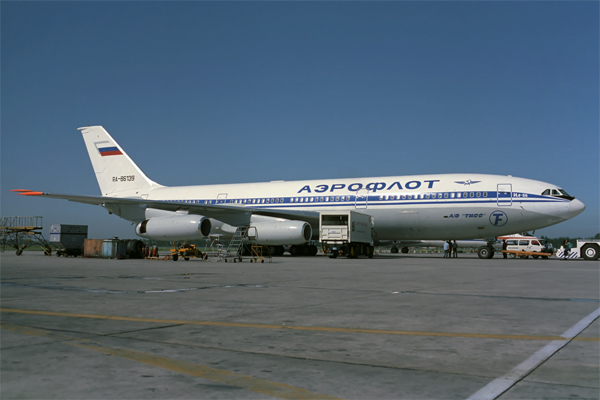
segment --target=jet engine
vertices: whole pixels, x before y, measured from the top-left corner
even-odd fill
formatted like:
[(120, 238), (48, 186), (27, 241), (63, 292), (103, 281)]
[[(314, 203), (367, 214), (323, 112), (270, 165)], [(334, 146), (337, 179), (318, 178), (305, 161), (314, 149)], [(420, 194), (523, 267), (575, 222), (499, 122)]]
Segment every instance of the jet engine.
[(136, 226), (136, 234), (141, 237), (149, 239), (173, 241), (182, 240), (194, 240), (201, 239), (209, 235), (211, 231), (211, 223), (209, 219), (203, 216), (197, 215), (188, 214), (184, 215), (169, 217), (156, 217), (145, 220)]
[(286, 245), (303, 244), (312, 238), (312, 229), (309, 223), (303, 221), (283, 220), (285, 221), (263, 222), (256, 222), (251, 224), (248, 230), (248, 238), (247, 242), (251, 244), (276, 245)]

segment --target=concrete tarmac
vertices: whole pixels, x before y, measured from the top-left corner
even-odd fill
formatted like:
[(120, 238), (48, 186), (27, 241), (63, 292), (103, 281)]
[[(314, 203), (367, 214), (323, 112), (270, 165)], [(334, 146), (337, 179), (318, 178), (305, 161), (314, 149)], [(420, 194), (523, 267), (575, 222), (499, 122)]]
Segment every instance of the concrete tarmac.
[(39, 252), (26, 252), (20, 257), (9, 251), (1, 254), (1, 399), (333, 399), (600, 399), (599, 263), (580, 260), (502, 259), (481, 260), (474, 255), (462, 254), (456, 259), (444, 259), (439, 255), (377, 255), (372, 259), (331, 259), (322, 256), (273, 258), (273, 263), (134, 260), (114, 260), (48, 257)]

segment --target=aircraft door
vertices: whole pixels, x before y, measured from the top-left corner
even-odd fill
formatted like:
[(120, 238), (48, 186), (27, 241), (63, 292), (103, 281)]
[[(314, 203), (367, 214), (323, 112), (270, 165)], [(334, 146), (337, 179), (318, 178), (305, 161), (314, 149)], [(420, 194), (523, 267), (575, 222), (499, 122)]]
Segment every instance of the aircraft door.
[(250, 226), (249, 228), (248, 226), (247, 237), (250, 240), (256, 240), (258, 239), (257, 230), (255, 226)]
[(227, 199), (227, 193), (220, 193), (219, 195), (218, 193), (216, 204), (225, 204)]
[(497, 187), (497, 205), (500, 206), (511, 206), (512, 204), (512, 184), (498, 184)]
[(365, 189), (361, 189), (356, 193), (355, 202), (355, 208), (358, 209), (367, 209), (368, 205), (368, 198), (369, 190)]

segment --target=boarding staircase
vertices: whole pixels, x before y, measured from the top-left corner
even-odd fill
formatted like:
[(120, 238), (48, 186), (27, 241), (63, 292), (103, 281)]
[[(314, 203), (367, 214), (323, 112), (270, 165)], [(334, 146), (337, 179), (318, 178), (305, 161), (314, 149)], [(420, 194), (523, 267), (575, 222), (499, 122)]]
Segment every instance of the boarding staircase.
[(229, 243), (227, 248), (225, 252), (225, 256), (224, 258), (225, 262), (231, 261), (235, 262), (238, 261), (242, 262), (242, 249), (244, 240), (247, 236), (248, 232), (248, 226), (238, 227), (232, 238)]

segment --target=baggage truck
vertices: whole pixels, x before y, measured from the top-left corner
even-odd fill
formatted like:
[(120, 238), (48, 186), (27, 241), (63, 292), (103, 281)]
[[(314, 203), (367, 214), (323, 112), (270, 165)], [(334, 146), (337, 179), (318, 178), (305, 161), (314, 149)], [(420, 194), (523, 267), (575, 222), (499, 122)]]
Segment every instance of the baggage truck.
[(74, 256), (83, 255), (84, 241), (87, 237), (88, 231), (88, 225), (74, 225), (56, 224), (50, 226), (50, 237), (49, 241), (57, 250), (57, 256), (65, 255), (66, 256)]
[(330, 211), (326, 212), (320, 212), (320, 228), (319, 226), (320, 239), (323, 244), (323, 249), (325, 254), (330, 254), (330, 258), (335, 258), (340, 254), (352, 258), (362, 255), (372, 258), (374, 250), (372, 235), (373, 221), (371, 216), (353, 211)]

